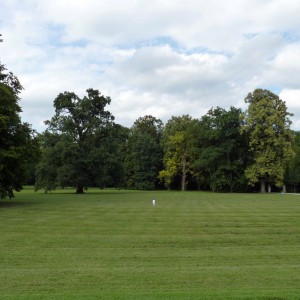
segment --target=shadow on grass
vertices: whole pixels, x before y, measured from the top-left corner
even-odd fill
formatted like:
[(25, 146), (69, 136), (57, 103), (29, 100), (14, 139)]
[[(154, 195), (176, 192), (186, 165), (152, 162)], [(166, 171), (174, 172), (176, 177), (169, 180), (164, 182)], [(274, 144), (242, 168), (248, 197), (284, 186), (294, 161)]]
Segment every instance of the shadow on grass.
[(0, 209), (3, 208), (10, 208), (21, 207), (30, 206), (35, 204), (37, 203), (29, 202), (23, 202), (11, 201), (7, 200), (3, 201), (0, 200)]
[[(75, 190), (67, 189), (65, 190), (55, 190), (41, 193), (41, 194), (52, 195), (66, 195), (85, 196), (105, 195), (111, 195), (118, 194), (116, 195), (125, 194), (133, 193), (135, 194), (144, 193), (148, 191), (136, 190), (93, 190), (93, 189), (85, 191), (84, 193), (76, 193)], [(150, 191), (148, 192), (152, 192), (154, 191)]]

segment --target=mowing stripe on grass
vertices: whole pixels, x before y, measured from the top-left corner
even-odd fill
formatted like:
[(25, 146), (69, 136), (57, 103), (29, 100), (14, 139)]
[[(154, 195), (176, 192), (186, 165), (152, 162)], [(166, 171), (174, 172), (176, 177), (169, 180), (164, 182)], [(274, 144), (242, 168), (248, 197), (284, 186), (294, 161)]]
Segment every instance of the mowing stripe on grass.
[[(0, 206), (0, 298), (7, 299), (274, 299), (299, 299), (300, 291), (300, 201), (291, 195), (269, 194), (219, 194), (200, 192), (179, 192), (157, 191), (153, 192), (100, 190), (91, 189), (85, 195), (76, 195), (70, 190), (59, 190), (52, 193), (34, 193), (29, 187), (11, 201), (3, 201)], [(151, 205), (155, 195), (156, 206)]]

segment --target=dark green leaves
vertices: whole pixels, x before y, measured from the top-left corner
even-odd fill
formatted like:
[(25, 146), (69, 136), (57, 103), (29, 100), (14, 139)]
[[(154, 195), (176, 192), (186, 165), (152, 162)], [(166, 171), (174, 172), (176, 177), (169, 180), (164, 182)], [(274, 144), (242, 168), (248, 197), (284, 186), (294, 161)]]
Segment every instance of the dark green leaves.
[(42, 137), (45, 147), (43, 157), (38, 167), (38, 173), (36, 185), (36, 189), (43, 188), (47, 190), (60, 186), (64, 187), (69, 186), (75, 187), (78, 191), (90, 186), (102, 187), (116, 181), (111, 178), (111, 172), (114, 164), (121, 164), (116, 157), (119, 150), (118, 143), (118, 132), (113, 121), (114, 117), (105, 108), (111, 101), (109, 97), (104, 97), (98, 90), (88, 89), (87, 95), (81, 99), (76, 94), (68, 92), (60, 93), (54, 101), (55, 115), (50, 121), (46, 121), (48, 128), (45, 132)]
[(19, 98), (18, 94), (23, 89), (17, 78), (11, 73), (5, 73), (5, 69), (3, 65), (0, 64), (0, 198), (13, 197), (13, 191), (19, 191), (27, 179), (31, 166), (37, 160), (39, 153), (39, 147), (33, 131), (28, 123), (22, 123), (19, 115), (21, 109), (18, 103)]

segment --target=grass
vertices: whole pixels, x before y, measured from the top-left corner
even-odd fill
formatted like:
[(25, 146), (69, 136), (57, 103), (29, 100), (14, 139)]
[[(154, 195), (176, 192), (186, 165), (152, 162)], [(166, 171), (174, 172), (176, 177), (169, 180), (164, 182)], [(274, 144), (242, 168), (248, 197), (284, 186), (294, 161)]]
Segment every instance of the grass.
[[(46, 194), (28, 188), (16, 195), (15, 199), (0, 202), (0, 299), (224, 299), (295, 300), (300, 298), (300, 196), (273, 194), (219, 194), (200, 192), (150, 192), (103, 190), (91, 190), (85, 195), (75, 195), (72, 190), (61, 190)], [(157, 205), (153, 207), (150, 200), (156, 198)]]

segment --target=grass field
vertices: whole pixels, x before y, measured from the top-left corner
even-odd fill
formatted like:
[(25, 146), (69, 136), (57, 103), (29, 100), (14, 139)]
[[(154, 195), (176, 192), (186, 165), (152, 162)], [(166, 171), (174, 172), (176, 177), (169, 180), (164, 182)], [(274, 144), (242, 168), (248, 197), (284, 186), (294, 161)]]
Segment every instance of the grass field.
[[(273, 194), (219, 194), (200, 192), (150, 192), (103, 190), (91, 190), (85, 195), (75, 195), (72, 190), (61, 190), (46, 194), (42, 192), (35, 193), (28, 188), (16, 195), (15, 200), (0, 201), (0, 299), (252, 299), (267, 300), (300, 299), (300, 196)], [(155, 196), (157, 204), (154, 208), (151, 201)]]

